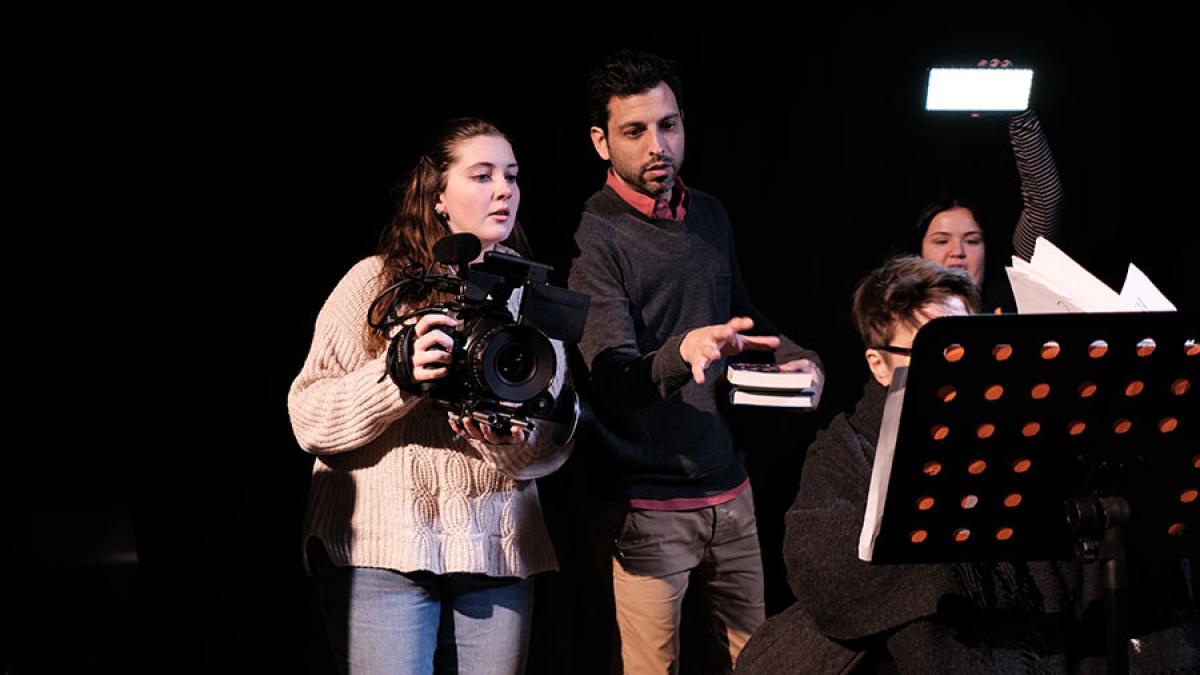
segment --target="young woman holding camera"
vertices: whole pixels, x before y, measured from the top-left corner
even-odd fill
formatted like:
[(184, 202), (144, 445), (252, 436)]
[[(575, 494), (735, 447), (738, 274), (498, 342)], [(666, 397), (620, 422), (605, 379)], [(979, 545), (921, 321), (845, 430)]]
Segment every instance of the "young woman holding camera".
[[(368, 308), (383, 289), (410, 277), (413, 269), (438, 270), (432, 246), (447, 233), (468, 232), (478, 236), (484, 249), (514, 253), (499, 242), (519, 237), (516, 221), (520, 195), (515, 158), (509, 140), (491, 124), (474, 118), (450, 121), (408, 176), (396, 215), (383, 233), (378, 254), (359, 262), (340, 281), (318, 315), (312, 348), (287, 397), (294, 434), (304, 450), (316, 455), (305, 527), (306, 563), (316, 582), (336, 661), (344, 672), (402, 673), (460, 672), (510, 674), (524, 670), (533, 604), (532, 575), (557, 567), (533, 480), (554, 471), (566, 460), (570, 448), (557, 446), (544, 430), (515, 428), (502, 435), (470, 418), (456, 419), (428, 398), (403, 391), (386, 376), (390, 334), (368, 325)], [(408, 370), (414, 383), (435, 381), (447, 375), (455, 320), (443, 314), (426, 314), (418, 321)], [(409, 311), (446, 300), (437, 293), (410, 283), (401, 300)], [(565, 377), (565, 359), (557, 341), (558, 369), (551, 392), (556, 397)]]

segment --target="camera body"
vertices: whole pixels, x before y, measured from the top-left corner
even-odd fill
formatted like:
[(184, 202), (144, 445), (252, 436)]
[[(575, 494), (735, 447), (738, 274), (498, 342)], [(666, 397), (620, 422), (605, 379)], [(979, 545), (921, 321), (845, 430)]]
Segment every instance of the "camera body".
[[(587, 295), (548, 285), (550, 266), (496, 251), (487, 252), (480, 263), (466, 264), (478, 256), (479, 242), (472, 234), (460, 233), (444, 237), (435, 248), (435, 254), (444, 264), (457, 265), (459, 275), (424, 275), (398, 284), (420, 283), (424, 288), (454, 293), (454, 300), (394, 318), (394, 322), (406, 324), (393, 338), (388, 358), (390, 376), (402, 389), (420, 391), (460, 417), (470, 416), (499, 434), (508, 434), (513, 427), (530, 428), (536, 418), (556, 424), (555, 439), (564, 442), (572, 436), (579, 416), (579, 399), (568, 385), (555, 395), (551, 391), (560, 357), (550, 339), (571, 343), (580, 341), (590, 299)], [(419, 384), (413, 383), (410, 372), (415, 319), (427, 313), (443, 313), (459, 321), (457, 330), (441, 329), (453, 339), (450, 362), (445, 377)], [(509, 308), (510, 300), (519, 289), (520, 301), (515, 315)], [(377, 304), (389, 294), (395, 286), (376, 299)]]

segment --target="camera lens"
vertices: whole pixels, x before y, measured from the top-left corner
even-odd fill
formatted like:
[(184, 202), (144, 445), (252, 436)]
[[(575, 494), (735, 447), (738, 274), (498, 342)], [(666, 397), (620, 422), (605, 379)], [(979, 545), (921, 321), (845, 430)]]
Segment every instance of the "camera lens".
[(550, 340), (538, 331), (529, 327), (509, 323), (496, 325), (480, 330), (476, 337), (470, 338), (466, 349), (472, 377), (477, 387), (487, 395), (503, 401), (525, 402), (549, 388), (556, 371), (556, 355)]
[(504, 379), (506, 383), (516, 385), (528, 380), (534, 371), (534, 357), (526, 346), (522, 344), (509, 344), (502, 348), (496, 355), (496, 368), (500, 376)]

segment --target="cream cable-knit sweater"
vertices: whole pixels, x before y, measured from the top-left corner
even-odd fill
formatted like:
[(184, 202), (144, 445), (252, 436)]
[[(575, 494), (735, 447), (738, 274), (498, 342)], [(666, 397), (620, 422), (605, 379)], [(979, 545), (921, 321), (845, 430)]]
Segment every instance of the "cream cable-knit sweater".
[[(289, 392), (288, 404), (292, 427), (300, 446), (316, 456), (306, 518), (304, 541), (320, 538), (334, 564), (439, 573), (463, 572), (522, 578), (558, 567), (543, 519), (534, 478), (551, 473), (564, 463), (570, 450), (553, 444), (548, 433), (533, 432), (524, 444), (495, 445), (458, 438), (448, 425), (446, 412), (423, 397), (403, 393), (385, 376), (385, 353), (367, 354), (363, 347), (363, 331), (369, 305), (381, 288), (382, 258), (375, 256), (360, 261), (341, 280), (318, 315), (311, 351)], [(565, 376), (565, 356), (557, 341), (558, 368), (553, 391), (557, 394)], [(510, 310), (519, 304), (519, 289), (510, 301)]]

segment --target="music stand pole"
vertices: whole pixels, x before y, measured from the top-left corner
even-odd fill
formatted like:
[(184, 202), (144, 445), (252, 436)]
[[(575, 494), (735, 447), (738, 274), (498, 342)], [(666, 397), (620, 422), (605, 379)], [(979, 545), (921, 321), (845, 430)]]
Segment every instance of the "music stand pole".
[(1128, 652), (1128, 596), (1129, 586), (1126, 545), (1130, 514), (1128, 502), (1122, 497), (1091, 498), (1074, 498), (1067, 503), (1067, 524), (1076, 535), (1076, 554), (1081, 563), (1089, 565), (1101, 564), (1105, 599), (1107, 671), (1110, 675), (1127, 675), (1129, 671)]

